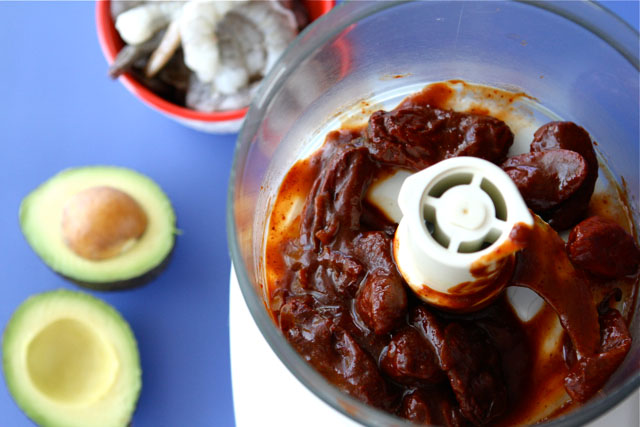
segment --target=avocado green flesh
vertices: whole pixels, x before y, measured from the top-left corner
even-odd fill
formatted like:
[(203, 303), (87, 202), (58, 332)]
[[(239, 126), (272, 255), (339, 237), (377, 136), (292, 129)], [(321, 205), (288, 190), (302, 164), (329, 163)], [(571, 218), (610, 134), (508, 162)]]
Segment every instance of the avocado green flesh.
[[(171, 252), (175, 238), (175, 216), (169, 200), (160, 187), (147, 177), (129, 169), (105, 166), (95, 166), (66, 170), (51, 178), (28, 195), (23, 201), (20, 208), (20, 223), (24, 236), (35, 251), (50, 268), (77, 283), (99, 289), (110, 287), (100, 285), (121, 282), (113, 287), (117, 288), (140, 284), (140, 281), (128, 281), (142, 276), (162, 265)], [(94, 186), (109, 186), (125, 192), (137, 201), (144, 210), (148, 220), (147, 229), (132, 247), (125, 252), (112, 258), (98, 261), (82, 258), (70, 249), (65, 243), (61, 225), (65, 204), (76, 194)]]
[(87, 294), (65, 290), (58, 290), (40, 294), (29, 298), (15, 311), (5, 330), (3, 338), (3, 369), (7, 385), (15, 401), (29, 417), (41, 426), (63, 426), (67, 427), (84, 426), (127, 426), (134, 411), (141, 387), (141, 370), (136, 340), (127, 323), (114, 308)]
[(161, 263), (142, 275), (129, 279), (100, 283), (83, 281), (58, 273), (67, 280), (85, 288), (101, 291), (112, 291), (136, 288), (137, 287), (142, 286), (158, 277), (167, 266), (168, 265), (175, 248), (175, 243), (174, 246), (170, 252)]

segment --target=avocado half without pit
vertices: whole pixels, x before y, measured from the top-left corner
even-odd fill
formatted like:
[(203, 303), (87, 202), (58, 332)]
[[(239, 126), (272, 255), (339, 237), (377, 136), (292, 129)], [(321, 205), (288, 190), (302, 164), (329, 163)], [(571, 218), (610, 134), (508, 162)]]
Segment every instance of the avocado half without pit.
[(27, 416), (41, 426), (63, 427), (105, 426), (127, 426), (135, 409), (141, 387), (141, 372), (139, 355), (135, 338), (128, 324), (113, 307), (89, 295), (78, 291), (58, 290), (35, 295), (29, 298), (15, 311), (4, 332), (2, 345), (4, 373), (7, 385), (14, 399)]
[(158, 275), (167, 263), (174, 246), (176, 230), (175, 226), (176, 218), (168, 198), (157, 184), (147, 177), (129, 169), (105, 166), (93, 166), (66, 170), (51, 178), (32, 192), (23, 200), (20, 210), (20, 223), (24, 236), (35, 251), (49, 267), (66, 278), (80, 285), (99, 290), (121, 289), (141, 285)]

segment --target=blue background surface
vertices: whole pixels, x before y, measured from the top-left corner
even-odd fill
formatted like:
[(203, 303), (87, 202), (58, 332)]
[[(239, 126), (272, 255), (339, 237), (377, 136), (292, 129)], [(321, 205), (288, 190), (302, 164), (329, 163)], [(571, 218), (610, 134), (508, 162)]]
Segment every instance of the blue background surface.
[[(137, 100), (120, 84), (109, 79), (96, 36), (93, 3), (0, 3), (0, 328), (4, 328), (13, 310), (31, 294), (59, 288), (79, 289), (48, 270), (22, 237), (18, 222), (18, 210), (21, 199), (42, 182), (66, 167), (102, 164), (124, 166), (144, 173), (160, 184), (172, 201), (183, 233), (178, 239), (173, 258), (167, 269), (157, 280), (142, 288), (119, 292), (94, 294), (115, 306), (130, 323), (139, 343), (143, 372), (143, 388), (133, 422), (133, 426), (230, 426), (234, 424), (230, 371), (228, 329), (229, 265), (225, 226), (226, 193), (236, 135), (213, 136), (188, 129), (156, 113)], [(32, 425), (14, 404), (2, 380), (0, 387), (0, 426), (18, 426)], [(638, 29), (638, 1), (603, 3)]]

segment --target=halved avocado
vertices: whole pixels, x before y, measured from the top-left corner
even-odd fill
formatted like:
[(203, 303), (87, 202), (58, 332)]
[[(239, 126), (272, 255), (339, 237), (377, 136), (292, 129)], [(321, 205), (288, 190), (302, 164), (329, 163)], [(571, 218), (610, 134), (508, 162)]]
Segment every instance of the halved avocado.
[(169, 199), (158, 185), (149, 178), (129, 169), (107, 166), (94, 166), (64, 170), (38, 187), (23, 200), (20, 209), (20, 223), (24, 236), (35, 251), (49, 267), (66, 278), (82, 286), (100, 290), (121, 289), (140, 285), (147, 282), (159, 274), (167, 262), (174, 246), (176, 230), (176, 218)]
[(7, 385), (15, 401), (28, 417), (41, 426), (81, 427), (90, 426), (127, 426), (136, 406), (141, 387), (141, 367), (136, 340), (128, 324), (113, 307), (87, 294), (62, 289), (32, 296), (19, 306), (10, 319), (3, 336), (3, 369)]

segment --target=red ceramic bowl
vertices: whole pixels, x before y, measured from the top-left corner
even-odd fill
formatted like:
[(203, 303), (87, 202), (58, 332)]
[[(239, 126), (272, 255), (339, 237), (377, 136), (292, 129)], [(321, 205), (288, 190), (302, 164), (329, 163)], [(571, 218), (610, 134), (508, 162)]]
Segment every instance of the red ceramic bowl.
[[(126, 72), (119, 79), (128, 90), (150, 107), (175, 120), (189, 127), (213, 133), (230, 133), (238, 131), (241, 125), (248, 108), (215, 112), (202, 112), (194, 110), (175, 104), (164, 99), (154, 93), (137, 81)], [(110, 11), (110, 0), (105, 0), (96, 2), (96, 22), (99, 41), (103, 53), (110, 65), (124, 44), (115, 27)], [(326, 13), (334, 7), (336, 0), (304, 0), (303, 2), (308, 9), (311, 20), (315, 20)]]

